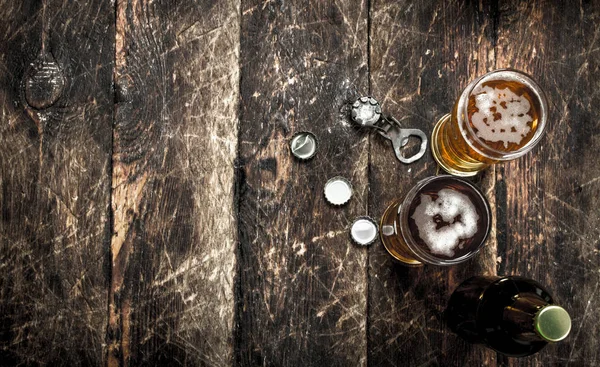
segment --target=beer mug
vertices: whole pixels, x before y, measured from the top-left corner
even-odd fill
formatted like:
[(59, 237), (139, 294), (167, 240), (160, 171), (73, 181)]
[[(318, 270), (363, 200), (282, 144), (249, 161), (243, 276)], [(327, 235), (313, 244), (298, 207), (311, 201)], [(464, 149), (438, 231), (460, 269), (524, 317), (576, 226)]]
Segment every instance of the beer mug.
[(442, 175), (427, 178), (417, 183), (404, 198), (393, 203), (386, 209), (380, 224), (380, 235), (385, 248), (394, 259), (406, 265), (417, 266), (422, 264), (443, 265), (453, 265), (464, 261), (475, 255), (483, 245), (491, 229), (491, 217), (489, 204), (481, 192), (470, 183), (450, 175)]
[(438, 164), (448, 173), (459, 176), (472, 176), (492, 164), (517, 158), (529, 152), (540, 140), (545, 130), (548, 106), (543, 91), (528, 75), (514, 70), (502, 69), (490, 72), (471, 82), (462, 93), (455, 104), (452, 113), (444, 116), (438, 121), (432, 133), (431, 146), (433, 155)]

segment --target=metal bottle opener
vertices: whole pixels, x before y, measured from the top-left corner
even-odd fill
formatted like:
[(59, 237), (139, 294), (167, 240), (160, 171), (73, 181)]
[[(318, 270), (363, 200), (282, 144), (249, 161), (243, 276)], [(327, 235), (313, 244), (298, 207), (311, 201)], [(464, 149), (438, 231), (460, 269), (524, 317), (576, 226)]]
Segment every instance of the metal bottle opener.
[[(362, 97), (353, 103), (351, 115), (353, 121), (362, 127), (373, 128), (377, 130), (379, 134), (391, 141), (397, 159), (403, 163), (408, 164), (415, 162), (423, 156), (427, 147), (427, 137), (424, 132), (418, 129), (407, 129), (401, 128), (400, 123), (394, 117), (382, 115), (381, 105), (374, 98), (368, 97)], [(421, 141), (420, 150), (415, 154), (409, 157), (404, 157), (401, 150), (408, 142), (410, 136), (418, 137)]]

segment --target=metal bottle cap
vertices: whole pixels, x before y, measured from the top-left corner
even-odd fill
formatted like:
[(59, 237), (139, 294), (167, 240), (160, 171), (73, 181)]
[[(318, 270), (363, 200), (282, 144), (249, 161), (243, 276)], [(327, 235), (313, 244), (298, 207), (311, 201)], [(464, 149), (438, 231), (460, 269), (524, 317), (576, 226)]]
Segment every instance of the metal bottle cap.
[(334, 177), (327, 181), (324, 188), (324, 194), (327, 201), (331, 204), (337, 206), (344, 205), (349, 201), (352, 196), (353, 192), (352, 186), (348, 180), (343, 177), (338, 176)]
[(372, 244), (378, 236), (378, 227), (375, 221), (369, 217), (364, 216), (356, 219), (352, 225), (350, 231), (351, 237), (355, 243), (365, 246)]
[(316, 154), (317, 146), (317, 140), (314, 134), (307, 132), (302, 131), (295, 134), (292, 138), (290, 142), (290, 149), (293, 155), (298, 158), (302, 160), (307, 160), (311, 158)]
[(379, 121), (382, 112), (380, 104), (372, 97), (362, 97), (356, 100), (352, 106), (351, 116), (354, 121), (362, 126), (366, 126), (370, 127), (375, 125)]
[(567, 337), (571, 329), (571, 319), (566, 310), (559, 306), (554, 305), (550, 305), (542, 308), (536, 315), (534, 319), (535, 328), (539, 335), (546, 340), (552, 342), (556, 342), (562, 340)]

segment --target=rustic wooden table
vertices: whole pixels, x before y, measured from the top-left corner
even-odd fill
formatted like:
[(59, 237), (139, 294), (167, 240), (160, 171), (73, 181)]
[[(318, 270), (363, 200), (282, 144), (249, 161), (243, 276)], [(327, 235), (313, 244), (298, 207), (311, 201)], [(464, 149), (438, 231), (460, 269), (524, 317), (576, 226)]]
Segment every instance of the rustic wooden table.
[[(595, 109), (600, 105), (600, 3), (593, 1), (334, 1), (204, 0), (200, 1), (0, 0), (0, 50), (0, 365), (18, 365), (393, 366), (600, 366), (599, 326), (600, 242), (600, 116)], [(550, 105), (549, 130), (539, 146), (524, 158), (486, 170), (474, 181), (483, 188), (493, 207), (493, 231), (484, 251), (467, 263), (449, 268), (407, 268), (392, 262), (379, 241), (367, 249), (351, 244), (347, 227), (358, 215), (380, 217), (387, 204), (421, 179), (438, 172), (430, 153), (412, 166), (397, 162), (386, 140), (352, 128), (342, 106), (361, 95), (373, 95), (405, 125), (429, 132), (470, 80), (492, 69), (511, 67), (531, 73), (546, 90)], [(573, 315), (573, 331), (568, 339), (529, 358), (513, 360), (456, 338), (445, 326), (441, 315), (450, 294), (460, 281), (474, 274), (522, 275), (543, 282)], [(323, 183), (335, 174), (348, 177), (356, 192), (348, 206), (333, 209), (322, 197)], [(287, 150), (290, 136), (301, 129), (314, 132), (320, 141), (318, 155), (306, 164), (293, 159)]]

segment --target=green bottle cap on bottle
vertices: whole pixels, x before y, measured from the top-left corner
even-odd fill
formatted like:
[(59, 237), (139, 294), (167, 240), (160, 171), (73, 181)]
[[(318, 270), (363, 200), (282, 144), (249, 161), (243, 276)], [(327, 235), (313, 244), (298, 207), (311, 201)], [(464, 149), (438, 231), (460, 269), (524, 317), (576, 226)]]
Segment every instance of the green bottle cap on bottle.
[(548, 305), (540, 309), (535, 316), (534, 321), (535, 329), (540, 336), (547, 341), (552, 342), (557, 342), (562, 340), (567, 337), (571, 329), (571, 319), (566, 310), (559, 306), (553, 305)]

